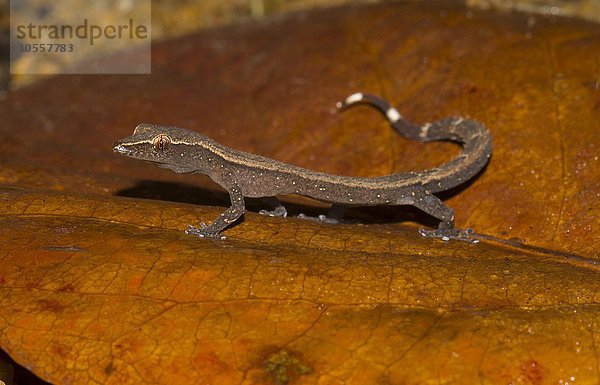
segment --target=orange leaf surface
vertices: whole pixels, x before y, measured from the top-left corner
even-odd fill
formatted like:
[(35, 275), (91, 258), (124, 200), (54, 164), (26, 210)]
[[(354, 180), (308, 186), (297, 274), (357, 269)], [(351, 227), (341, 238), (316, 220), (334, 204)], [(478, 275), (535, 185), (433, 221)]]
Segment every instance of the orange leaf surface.
[[(600, 194), (598, 58), (589, 53), (600, 51), (599, 25), (561, 19), (467, 11), (459, 6), (393, 3), (317, 11), (254, 25), (234, 26), (155, 45), (152, 76), (59, 76), (14, 93), (0, 103), (3, 122), (0, 133), (0, 225), (0, 347), (43, 379), (60, 384), (208, 383), (231, 384), (508, 384), (598, 384), (600, 376), (599, 286)], [(489, 167), (470, 185), (443, 195), (456, 211), (459, 227), (474, 227), (485, 239), (477, 245), (421, 238), (416, 231), (425, 218), (405, 208), (354, 210), (364, 224), (329, 225), (291, 218), (270, 218), (247, 212), (244, 222), (228, 230), (224, 242), (185, 236), (185, 226), (217, 217), (227, 199), (207, 178), (176, 174), (114, 155), (110, 145), (144, 121), (196, 129), (229, 146), (306, 167), (341, 174), (372, 176), (431, 167), (453, 157), (457, 150), (446, 142), (421, 145), (400, 139), (375, 112), (364, 108), (336, 115), (334, 102), (355, 91), (375, 92), (391, 100), (406, 117), (421, 123), (455, 114), (470, 116), (487, 124), (496, 144)], [(312, 203), (291, 196), (301, 211)]]
[(576, 377), (579, 383), (593, 383), (597, 380), (598, 306), (599, 271), (592, 261), (493, 244), (444, 243), (414, 237), (415, 228), (386, 230), (377, 226), (325, 225), (294, 219), (269, 218), (251, 214), (246, 222), (230, 231), (231, 240), (213, 241), (186, 236), (182, 230), (192, 219), (215, 216), (217, 210), (166, 203), (97, 196), (3, 190), (1, 223), (3, 256), (1, 264), (2, 331), (0, 342), (19, 362), (26, 362), (43, 378), (60, 383), (242, 383), (246, 384), (287, 383), (286, 375), (300, 383), (424, 383), (438, 381), (505, 383), (520, 380), (543, 384)]

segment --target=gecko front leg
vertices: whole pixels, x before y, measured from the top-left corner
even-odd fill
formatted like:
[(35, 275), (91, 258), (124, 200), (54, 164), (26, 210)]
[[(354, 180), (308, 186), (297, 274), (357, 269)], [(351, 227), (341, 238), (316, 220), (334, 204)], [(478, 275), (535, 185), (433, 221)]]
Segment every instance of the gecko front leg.
[(411, 204), (425, 212), (439, 219), (440, 223), (437, 230), (420, 229), (419, 232), (422, 236), (435, 238), (439, 238), (445, 241), (453, 239), (474, 243), (478, 243), (480, 241), (472, 237), (473, 231), (470, 229), (461, 230), (454, 227), (454, 213), (453, 209), (444, 204), (439, 198), (434, 195), (429, 193), (426, 193), (417, 199)]
[(240, 189), (236, 187), (228, 189), (229, 195), (230, 193), (231, 206), (227, 209), (209, 225), (202, 223), (201, 222), (200, 227), (196, 227), (189, 225), (185, 232), (187, 235), (195, 235), (201, 237), (219, 238), (221, 237), (220, 233), (226, 228), (241, 217), (245, 210), (245, 204), (244, 197)]

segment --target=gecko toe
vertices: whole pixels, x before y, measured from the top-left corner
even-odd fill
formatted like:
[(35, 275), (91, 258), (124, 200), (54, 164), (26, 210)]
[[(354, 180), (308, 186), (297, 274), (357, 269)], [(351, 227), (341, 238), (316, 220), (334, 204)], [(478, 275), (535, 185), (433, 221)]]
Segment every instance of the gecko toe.
[(311, 216), (308, 216), (302, 213), (299, 213), (297, 217), (301, 219), (304, 219), (323, 223), (336, 224), (340, 223), (341, 221), (337, 219), (328, 217), (328, 216), (322, 214), (315, 217)]
[(285, 208), (281, 207), (282, 208), (277, 208), (273, 210), (264, 210), (264, 209), (259, 211), (259, 214), (267, 216), (276, 217), (287, 217), (287, 212)]
[(185, 231), (185, 234), (190, 235), (197, 236), (201, 238), (210, 238), (225, 239), (225, 236), (222, 236), (219, 232), (215, 232), (208, 229), (208, 226), (204, 223), (200, 223), (200, 227), (190, 226), (189, 224)]
[(468, 228), (463, 230), (462, 229), (448, 228), (440, 228), (435, 230), (421, 229), (420, 228), (419, 232), (422, 236), (432, 238), (438, 238), (444, 241), (448, 241), (451, 239), (477, 244), (481, 241), (473, 237), (474, 233), (473, 229)]

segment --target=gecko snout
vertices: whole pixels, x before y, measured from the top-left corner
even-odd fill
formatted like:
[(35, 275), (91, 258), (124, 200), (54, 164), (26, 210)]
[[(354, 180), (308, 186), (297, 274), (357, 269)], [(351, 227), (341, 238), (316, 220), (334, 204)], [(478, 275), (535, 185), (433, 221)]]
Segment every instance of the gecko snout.
[(114, 152), (122, 155), (126, 155), (129, 151), (128, 149), (125, 145), (124, 146), (122, 141), (118, 141), (114, 143), (112, 148)]

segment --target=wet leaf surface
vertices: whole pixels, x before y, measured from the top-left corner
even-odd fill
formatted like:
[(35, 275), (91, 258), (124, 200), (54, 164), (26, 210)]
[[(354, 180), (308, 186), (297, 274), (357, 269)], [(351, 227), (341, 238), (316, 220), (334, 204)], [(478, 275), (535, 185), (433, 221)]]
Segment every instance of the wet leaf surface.
[[(46, 380), (58, 383), (101, 383), (364, 384), (482, 383), (593, 384), (599, 382), (598, 275), (600, 167), (596, 121), (600, 118), (598, 76), (599, 26), (570, 20), (468, 11), (451, 5), (391, 4), (324, 10), (263, 23), (217, 30), (154, 46), (152, 76), (61, 76), (19, 91), (1, 103), (0, 193), (0, 346), (18, 362)], [(423, 146), (398, 138), (376, 112), (362, 108), (339, 115), (334, 110), (335, 101), (358, 90), (379, 93), (393, 102), (405, 116), (422, 123), (454, 114), (471, 116), (487, 124), (495, 139), (494, 155), (487, 169), (470, 185), (443, 195), (456, 211), (458, 224), (486, 235), (478, 245), (422, 239), (416, 230), (428, 220), (407, 208), (354, 210), (362, 224), (329, 225), (291, 218), (270, 218), (251, 213), (220, 242), (183, 235), (186, 225), (214, 219), (228, 202), (224, 193), (204, 177), (175, 174), (111, 154), (111, 144), (145, 121), (196, 129), (227, 145), (318, 170), (351, 175), (376, 175), (432, 167), (453, 157), (458, 150), (446, 142)], [(291, 196), (299, 212), (313, 204)]]

